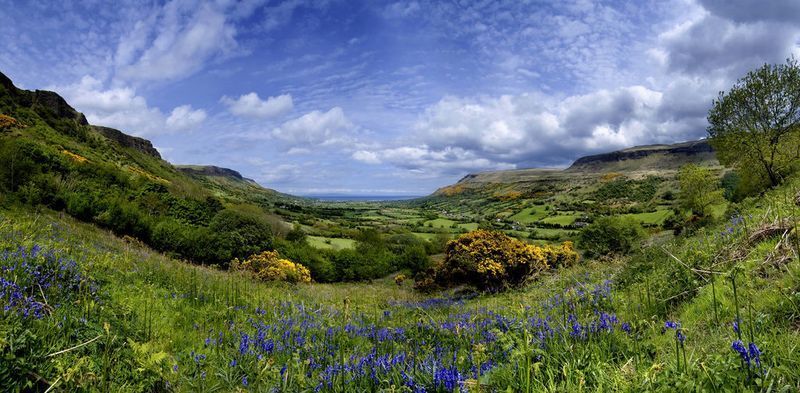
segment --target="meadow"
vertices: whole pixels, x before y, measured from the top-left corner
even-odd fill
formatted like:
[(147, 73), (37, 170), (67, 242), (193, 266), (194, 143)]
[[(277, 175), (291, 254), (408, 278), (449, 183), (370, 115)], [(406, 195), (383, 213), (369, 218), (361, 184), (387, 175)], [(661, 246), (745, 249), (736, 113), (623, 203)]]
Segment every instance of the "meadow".
[(689, 237), (669, 239), (646, 247), (626, 258), (613, 260), (584, 260), (574, 266), (550, 272), (527, 286), (500, 294), (481, 294), (457, 289), (427, 296), (413, 290), (408, 282), (397, 285), (391, 277), (358, 283), (288, 285), (253, 281), (249, 276), (192, 265), (158, 254), (130, 237), (124, 238), (45, 209), (17, 208), (0, 212), (0, 243), (2, 266), (0, 337), (0, 384), (13, 391), (76, 390), (125, 391), (340, 391), (432, 392), (479, 391), (796, 391), (800, 385), (798, 346), (800, 342), (800, 270), (797, 259), (797, 206), (791, 202), (797, 190), (797, 180), (762, 197), (744, 201), (731, 218)]

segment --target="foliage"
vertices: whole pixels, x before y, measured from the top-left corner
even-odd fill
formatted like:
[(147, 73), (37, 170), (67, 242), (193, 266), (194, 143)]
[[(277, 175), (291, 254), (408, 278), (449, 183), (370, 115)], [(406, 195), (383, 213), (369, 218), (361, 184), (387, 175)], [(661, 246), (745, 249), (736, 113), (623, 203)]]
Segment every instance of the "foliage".
[(219, 212), (209, 223), (209, 230), (216, 235), (217, 244), (229, 250), (230, 256), (229, 260), (235, 258), (243, 258), (273, 248), (272, 227), (260, 211), (252, 209), (248, 211), (240, 209), (226, 209)]
[(530, 245), (499, 232), (483, 230), (476, 230), (463, 235), (447, 244), (444, 261), (435, 269), (435, 280), (438, 285), (447, 286), (469, 284), (483, 290), (497, 291), (511, 286), (517, 286), (534, 278), (537, 274), (551, 266), (559, 265), (563, 266), (572, 265), (578, 257), (572, 248), (571, 243), (566, 243), (558, 247), (547, 246), (543, 247)]
[(771, 65), (767, 64), (753, 71), (737, 81), (727, 93), (721, 92), (708, 113), (708, 132), (718, 158), (722, 164), (735, 167), (740, 175), (751, 183), (755, 183), (760, 179), (766, 180), (766, 186), (776, 186), (794, 169), (794, 165), (800, 157), (800, 121), (800, 65), (796, 59), (790, 58), (783, 64)]
[(638, 246), (645, 236), (644, 230), (639, 222), (629, 217), (605, 216), (597, 219), (592, 223), (583, 228), (580, 232), (578, 238), (578, 246), (586, 252), (587, 256), (594, 257), (616, 254), (626, 254)]
[(310, 271), (304, 266), (286, 259), (282, 259), (277, 251), (264, 251), (259, 254), (255, 254), (242, 261), (235, 259), (230, 263), (231, 269), (250, 272), (258, 279), (264, 281), (280, 281), (292, 283), (307, 283), (311, 282), (311, 278)]
[(693, 164), (688, 164), (680, 168), (678, 177), (680, 185), (679, 204), (685, 209), (689, 210), (695, 215), (703, 217), (709, 214), (709, 207), (723, 202), (723, 192), (720, 188), (716, 175), (712, 169), (698, 166)]
[(612, 176), (611, 180), (602, 184), (595, 193), (595, 198), (599, 200), (620, 199), (626, 199), (632, 201), (645, 203), (653, 199), (657, 192), (657, 187), (661, 179), (652, 175), (640, 180), (628, 179), (621, 176)]
[[(561, 268), (557, 274), (540, 274), (535, 284), (501, 294), (466, 297), (462, 291), (426, 298), (388, 279), (367, 283), (301, 285), (289, 287), (177, 261), (44, 209), (37, 213), (24, 208), (0, 212), (0, 253), (37, 244), (74, 263), (84, 282), (95, 283), (94, 297), (55, 285), (43, 292), (49, 303), (61, 305), (41, 318), (22, 318), (15, 312), (0, 315), (0, 386), (21, 390), (107, 391), (293, 391), (354, 392), (358, 391), (455, 392), (467, 390), (528, 392), (585, 391), (794, 391), (800, 383), (796, 370), (800, 340), (793, 327), (800, 314), (796, 304), (800, 288), (800, 275), (793, 263), (777, 263), (770, 255), (791, 245), (776, 237), (754, 244), (749, 241), (752, 230), (798, 210), (784, 194), (771, 192), (759, 200), (746, 199), (740, 206), (744, 213), (698, 234), (646, 248), (620, 263), (590, 261)], [(747, 250), (747, 259), (728, 257), (737, 250)], [(275, 243), (278, 248), (298, 244), (281, 239)], [(732, 288), (736, 276), (738, 298)]]
[(3, 114), (0, 114), (0, 131), (4, 131), (19, 127), (20, 123), (14, 118)]

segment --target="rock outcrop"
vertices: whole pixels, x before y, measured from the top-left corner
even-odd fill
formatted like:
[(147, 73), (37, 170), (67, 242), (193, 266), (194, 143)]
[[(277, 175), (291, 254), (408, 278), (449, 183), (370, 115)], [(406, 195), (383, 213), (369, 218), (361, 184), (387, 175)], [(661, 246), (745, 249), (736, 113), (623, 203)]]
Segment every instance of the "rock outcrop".
[(707, 140), (700, 140), (668, 145), (657, 145), (643, 146), (627, 149), (606, 153), (582, 157), (576, 160), (567, 170), (584, 169), (595, 167), (599, 164), (629, 160), (641, 159), (656, 154), (660, 154), (672, 156), (690, 156), (713, 153), (713, 149)]
[(126, 134), (119, 130), (107, 127), (93, 125), (91, 128), (102, 135), (122, 146), (134, 149), (156, 158), (161, 159), (160, 153), (155, 149), (150, 141), (142, 138), (133, 136)]
[(41, 90), (30, 91), (18, 89), (6, 75), (0, 73), (0, 84), (15, 103), (20, 106), (31, 108), (38, 111), (46, 112), (50, 115), (58, 119), (68, 119), (75, 120), (80, 125), (88, 125), (88, 121), (84, 115), (73, 108), (61, 96), (56, 93), (51, 91)]
[(232, 169), (224, 168), (210, 165), (206, 166), (184, 165), (179, 166), (174, 166), (179, 170), (185, 173), (207, 176), (212, 176), (229, 177), (241, 180), (253, 181), (252, 180), (244, 178), (240, 173)]

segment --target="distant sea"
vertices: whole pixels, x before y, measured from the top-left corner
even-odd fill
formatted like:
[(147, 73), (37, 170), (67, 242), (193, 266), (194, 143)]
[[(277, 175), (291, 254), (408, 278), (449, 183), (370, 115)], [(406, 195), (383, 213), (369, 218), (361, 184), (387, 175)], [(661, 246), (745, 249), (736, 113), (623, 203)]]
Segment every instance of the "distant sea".
[(389, 201), (396, 201), (409, 200), (424, 197), (422, 196), (392, 195), (307, 195), (304, 197), (327, 201), (351, 202), (354, 201), (368, 202)]

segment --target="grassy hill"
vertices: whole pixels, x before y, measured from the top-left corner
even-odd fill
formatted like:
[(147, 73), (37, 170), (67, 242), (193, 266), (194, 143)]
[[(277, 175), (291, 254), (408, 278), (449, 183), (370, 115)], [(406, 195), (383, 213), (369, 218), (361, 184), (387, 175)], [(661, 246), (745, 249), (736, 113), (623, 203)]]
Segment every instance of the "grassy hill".
[[(4, 309), (0, 317), (0, 385), (15, 391), (76, 390), (132, 391), (426, 391), (430, 392), (479, 391), (795, 391), (800, 388), (798, 346), (800, 342), (800, 276), (797, 233), (798, 206), (793, 203), (800, 181), (795, 181), (741, 205), (741, 214), (693, 236), (652, 244), (626, 259), (602, 262), (586, 260), (575, 266), (551, 272), (527, 287), (502, 294), (459, 298), (448, 292), (428, 298), (388, 279), (356, 284), (301, 284), (293, 286), (255, 282), (248, 276), (189, 265), (169, 258), (138, 243), (53, 212), (18, 208), (0, 211), (0, 302)], [(747, 361), (736, 351), (737, 339), (742, 341)]]
[[(456, 226), (472, 223), (481, 223), (485, 226), (501, 230), (513, 236), (534, 241), (556, 241), (574, 238), (576, 231), (596, 217), (607, 215), (626, 215), (653, 229), (661, 228), (672, 213), (673, 199), (678, 190), (676, 175), (679, 168), (690, 163), (712, 168), (720, 175), (724, 172), (707, 141), (702, 140), (668, 145), (639, 146), (613, 152), (579, 158), (567, 169), (540, 168), (483, 172), (467, 175), (455, 184), (441, 188), (417, 204), (427, 210), (435, 212), (443, 219), (456, 220)], [(718, 210), (726, 210), (723, 205)]]

